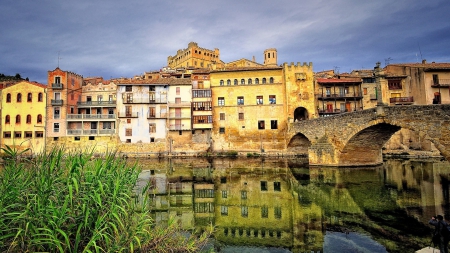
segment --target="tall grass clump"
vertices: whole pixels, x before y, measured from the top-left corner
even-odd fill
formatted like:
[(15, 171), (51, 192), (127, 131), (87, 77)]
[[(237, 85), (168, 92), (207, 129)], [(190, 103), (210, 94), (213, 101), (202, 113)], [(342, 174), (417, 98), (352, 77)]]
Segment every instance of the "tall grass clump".
[[(112, 153), (105, 154), (103, 158), (92, 159), (92, 152), (77, 152), (66, 154), (63, 148), (56, 148), (45, 154), (38, 155), (32, 160), (21, 160), (17, 153), (9, 147), (5, 150), (4, 167), (0, 172), (0, 252), (198, 252), (207, 241), (210, 231), (199, 236), (186, 236), (177, 224), (172, 222), (164, 227), (156, 226), (151, 218), (146, 196), (147, 186), (142, 193), (133, 192), (140, 172), (137, 165), (128, 166), (126, 162)], [(137, 198), (135, 194), (143, 194), (143, 198)]]

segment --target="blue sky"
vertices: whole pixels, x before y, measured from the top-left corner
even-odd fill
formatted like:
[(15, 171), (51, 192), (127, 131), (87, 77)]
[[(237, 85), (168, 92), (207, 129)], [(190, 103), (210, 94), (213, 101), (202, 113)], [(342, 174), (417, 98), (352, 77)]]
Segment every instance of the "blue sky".
[(428, 62), (450, 62), (450, 0), (383, 0), (371, 1), (351, 0), (317, 1), (291, 0), (246, 0), (209, 1), (197, 0), (188, 1), (94, 0), (61, 1), (51, 0), (30, 1), (18, 0), (2, 0), (0, 20), (0, 73), (11, 75), (18, 73), (35, 81), (46, 83), (47, 71), (58, 67), (58, 52), (60, 68), (86, 76), (101, 76), (107, 79), (114, 77), (131, 77), (146, 71), (157, 70), (166, 65), (168, 55), (175, 55), (177, 50), (187, 48), (188, 42), (195, 41), (201, 47), (210, 49), (219, 48), (222, 60), (228, 62), (242, 58), (250, 59), (254, 56), (258, 62), (263, 63), (263, 51), (268, 48), (276, 48), (278, 52), (278, 64), (294, 62), (313, 62), (314, 71), (335, 69), (345, 73), (355, 69), (372, 69), (379, 60), (383, 67), (389, 58), (390, 63), (418, 62), (425, 58)]

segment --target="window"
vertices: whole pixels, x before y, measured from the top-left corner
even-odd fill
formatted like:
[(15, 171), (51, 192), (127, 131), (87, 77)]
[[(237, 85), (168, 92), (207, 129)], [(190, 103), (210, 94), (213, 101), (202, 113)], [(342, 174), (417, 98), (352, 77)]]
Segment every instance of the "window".
[(125, 91), (128, 92), (132, 92), (132, 86), (131, 85), (127, 85), (126, 87), (125, 85)]
[(256, 104), (258, 105), (263, 104), (263, 96), (257, 96), (256, 99)]
[(274, 182), (274, 191), (281, 191), (281, 183), (279, 182)]
[(367, 95), (367, 88), (363, 88), (363, 94), (366, 95)]
[(74, 141), (80, 141), (80, 136), (75, 136), (74, 139)]
[(40, 123), (42, 123), (42, 116), (40, 113), (37, 117), (37, 121), (38, 125)]
[(239, 121), (240, 120), (244, 120), (244, 113), (239, 113), (238, 116)]
[(31, 124), (31, 115), (27, 115), (26, 122), (27, 124)]
[(60, 117), (60, 108), (59, 107), (55, 107), (54, 110), (54, 119), (59, 119)]
[(35, 131), (35, 138), (43, 138), (44, 134), (43, 135), (43, 131)]
[(234, 85), (238, 85), (238, 80), (236, 79), (234, 79)]
[(227, 85), (231, 85), (231, 80), (229, 78), (227, 81)]
[(126, 143), (131, 143), (131, 139), (126, 139)]
[(6, 97), (6, 102), (9, 103), (11, 102), (11, 95), (9, 92)]
[[(128, 117), (132, 117), (132, 107), (130, 106), (125, 106), (125, 116)], [(131, 123), (131, 120), (130, 121)]]
[(221, 182), (219, 183), (223, 184), (226, 184), (227, 182), (227, 178), (226, 177), (222, 177), (220, 178)]
[(212, 123), (212, 116), (210, 115), (206, 115), (202, 116), (193, 116), (194, 125), (195, 124), (199, 124)]
[(180, 95), (180, 87), (176, 87), (176, 95)]
[(103, 101), (103, 96), (102, 95), (98, 95), (97, 97), (97, 101)]
[(27, 96), (27, 102), (32, 102), (32, 93), (28, 93)]
[(259, 84), (259, 78), (255, 78), (255, 84)]
[(248, 217), (248, 206), (241, 206), (241, 216), (244, 217)]
[(252, 79), (250, 77), (248, 80), (248, 84), (252, 84)]
[(268, 218), (268, 207), (267, 205), (263, 205), (261, 208), (261, 217), (264, 218)]
[(272, 77), (270, 77), (269, 82), (269, 83), (273, 84), (271, 83), (274, 83), (274, 78)]
[(274, 95), (269, 95), (269, 103), (272, 104), (276, 104), (276, 96)]
[(54, 123), (53, 132), (58, 133), (59, 131), (59, 123)]
[(223, 86), (224, 85), (224, 81), (222, 80), (220, 80), (220, 86)]
[(199, 97), (212, 97), (212, 95), (211, 90), (193, 90), (192, 93), (194, 98)]
[(20, 115), (16, 115), (16, 122), (14, 123), (18, 124), (21, 123), (21, 119)]
[(244, 97), (242, 96), (238, 96), (237, 99), (237, 105), (244, 105)]
[(262, 84), (266, 84), (266, 78), (263, 78), (262, 80)]
[(21, 93), (18, 93), (17, 96), (17, 102), (21, 102), (22, 101), (22, 97)]
[(241, 199), (247, 199), (247, 191), (241, 191)]
[(222, 198), (227, 198), (227, 191), (226, 190), (222, 190)]
[(402, 89), (401, 79), (390, 79), (389, 78), (388, 83), (389, 90), (393, 90)]
[(228, 214), (228, 207), (226, 206), (221, 206), (221, 215), (223, 216), (227, 216)]
[(282, 211), (281, 207), (275, 207), (274, 210), (274, 217), (277, 219), (281, 219), (282, 215)]
[(193, 111), (211, 111), (212, 109), (212, 107), (211, 102), (194, 102), (192, 108), (193, 106)]
[(225, 129), (226, 128), (223, 127), (219, 128), (219, 132), (220, 134), (224, 134), (225, 133)]
[(156, 123), (149, 123), (149, 133), (156, 133)]
[(5, 120), (5, 124), (9, 124), (10, 122), (10, 116), (8, 115), (6, 115)]
[(60, 84), (61, 82), (61, 77), (55, 77), (55, 82), (56, 84)]
[(225, 98), (223, 97), (218, 97), (218, 106), (224, 106), (225, 104)]
[(125, 136), (132, 136), (132, 129), (131, 128), (127, 128), (126, 130), (125, 128)]
[(220, 120), (225, 120), (225, 113), (220, 113)]
[(11, 132), (10, 131), (6, 131), (3, 133), (3, 137), (6, 138), (11, 138)]
[(241, 79), (241, 85), (244, 85), (245, 84), (245, 80), (243, 79)]
[(258, 123), (258, 129), (261, 130), (265, 129), (265, 121), (263, 120), (259, 120)]
[(260, 182), (261, 190), (262, 191), (267, 191), (268, 189), (267, 181), (262, 181)]
[(17, 131), (15, 132), (14, 133), (14, 137), (17, 138), (22, 138), (22, 133), (23, 132)]
[(277, 129), (277, 120), (271, 120), (271, 129)]

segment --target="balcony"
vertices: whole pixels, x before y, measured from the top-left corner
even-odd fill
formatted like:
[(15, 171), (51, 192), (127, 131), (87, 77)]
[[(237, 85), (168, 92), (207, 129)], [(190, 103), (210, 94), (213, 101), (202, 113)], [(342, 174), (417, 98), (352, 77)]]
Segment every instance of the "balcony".
[(150, 114), (150, 112), (147, 116), (148, 119), (154, 119), (167, 118), (168, 114), (169, 113), (160, 113)]
[(194, 123), (193, 125), (193, 129), (212, 129), (213, 125), (213, 123)]
[(170, 115), (169, 113), (169, 118), (172, 119), (178, 119), (187, 118), (191, 118), (191, 114), (189, 113), (183, 113), (179, 114), (175, 113), (171, 113)]
[(118, 118), (137, 118), (138, 116), (138, 112), (122, 112), (118, 113)]
[(110, 135), (115, 134), (115, 129), (71, 129), (67, 130), (67, 135), (75, 136), (88, 135), (86, 136), (99, 135)]
[(115, 100), (111, 101), (91, 101), (81, 102), (77, 102), (77, 106), (80, 108), (87, 107), (116, 107), (116, 103), (117, 104)]
[(116, 115), (114, 114), (68, 114), (67, 116), (67, 120), (70, 121), (89, 120), (114, 120), (116, 119)]
[(450, 87), (450, 79), (440, 79), (436, 80), (432, 80), (431, 83), (431, 87), (434, 88), (441, 88), (441, 87), (445, 88)]
[(362, 94), (358, 93), (348, 94), (350, 93), (344, 94), (346, 93), (336, 93), (334, 94), (317, 94), (319, 100), (338, 100), (357, 99), (361, 99), (363, 98)]
[(179, 108), (180, 107), (191, 107), (191, 102), (189, 101), (180, 101), (182, 102), (169, 101), (168, 103), (169, 107)]
[(191, 130), (190, 126), (185, 124), (173, 124), (169, 125), (169, 130), (173, 131), (180, 130)]
[(52, 99), (51, 101), (51, 105), (58, 106), (62, 106), (63, 104), (63, 100), (57, 99)]
[(165, 98), (126, 98), (123, 100), (123, 104), (163, 104), (167, 103), (167, 99)]
[(52, 83), (51, 87), (53, 88), (51, 89), (59, 89), (59, 90), (63, 89), (63, 84), (61, 83)]
[(413, 97), (394, 97), (389, 99), (391, 104), (400, 105), (407, 105), (415, 103)]

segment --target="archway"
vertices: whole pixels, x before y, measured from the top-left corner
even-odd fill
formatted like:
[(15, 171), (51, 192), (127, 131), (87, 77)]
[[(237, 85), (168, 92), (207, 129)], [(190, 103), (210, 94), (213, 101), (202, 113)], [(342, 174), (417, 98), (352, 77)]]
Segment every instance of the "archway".
[(293, 136), (289, 142), (288, 147), (287, 145), (288, 152), (293, 152), (299, 154), (308, 154), (308, 149), (311, 145), (311, 143), (309, 139), (304, 135), (300, 133), (299, 133), (294, 136)]
[(307, 109), (303, 107), (299, 107), (295, 109), (294, 114), (294, 122), (296, 121), (305, 120), (309, 119), (309, 115)]

